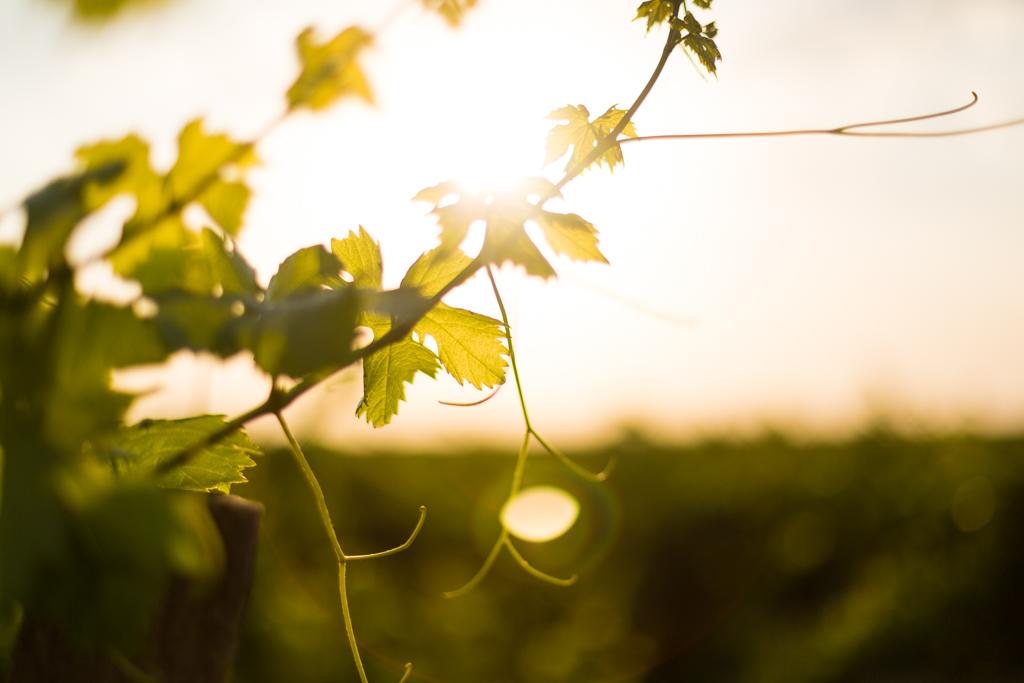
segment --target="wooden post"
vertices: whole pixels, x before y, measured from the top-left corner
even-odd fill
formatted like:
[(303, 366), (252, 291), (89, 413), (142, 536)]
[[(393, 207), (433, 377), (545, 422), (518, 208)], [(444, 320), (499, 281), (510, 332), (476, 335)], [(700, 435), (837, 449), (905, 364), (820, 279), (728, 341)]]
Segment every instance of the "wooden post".
[[(252, 583), (262, 505), (234, 496), (210, 494), (208, 498), (209, 511), (222, 537), (225, 555), (224, 573), (216, 585), (197, 596), (185, 580), (175, 580), (170, 587), (149, 639), (148, 654), (140, 666), (157, 683), (224, 683), (229, 675), (237, 646), (242, 616)], [(27, 619), (20, 632), (13, 656), (9, 683), (138, 683), (138, 678), (131, 677), (105, 654), (74, 649), (59, 628)]]

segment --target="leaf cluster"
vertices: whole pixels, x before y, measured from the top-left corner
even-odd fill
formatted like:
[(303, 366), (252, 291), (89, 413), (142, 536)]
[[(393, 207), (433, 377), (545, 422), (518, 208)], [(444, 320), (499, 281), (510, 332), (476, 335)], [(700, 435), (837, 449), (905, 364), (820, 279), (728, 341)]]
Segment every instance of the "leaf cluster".
[[(709, 75), (715, 75), (717, 71), (717, 63), (722, 60), (722, 55), (715, 40), (718, 30), (714, 21), (704, 24), (688, 9), (686, 1), (676, 0), (646, 0), (638, 6), (635, 20), (645, 20), (647, 32), (659, 25), (666, 24), (680, 36), (680, 47), (696, 58)], [(713, 0), (691, 0), (692, 4), (703, 10), (710, 10)], [(684, 13), (679, 16), (680, 9)]]

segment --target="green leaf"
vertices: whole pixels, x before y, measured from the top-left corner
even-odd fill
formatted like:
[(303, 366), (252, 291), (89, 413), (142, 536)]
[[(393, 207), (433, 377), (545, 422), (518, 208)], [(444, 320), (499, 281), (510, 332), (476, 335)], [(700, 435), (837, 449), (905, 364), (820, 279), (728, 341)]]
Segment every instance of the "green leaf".
[(644, 18), (647, 23), (646, 29), (649, 31), (655, 26), (664, 22), (674, 17), (675, 13), (672, 0), (647, 0), (638, 7), (636, 16), (634, 21)]
[(379, 289), (382, 285), (383, 268), (381, 250), (378, 244), (361, 225), (358, 232), (351, 232), (344, 239), (332, 239), (331, 250), (340, 262), (342, 270), (352, 276), (354, 284), (359, 287), (369, 289)]
[(229, 244), (225, 239), (212, 230), (204, 229), (200, 236), (202, 244), (202, 257), (206, 262), (210, 272), (210, 278), (215, 285), (219, 285), (224, 294), (233, 294), (253, 296), (260, 291), (255, 272), (251, 266), (237, 250), (233, 244)]
[(66, 452), (78, 452), (84, 441), (99, 433), (115, 428), (134, 397), (110, 390), (111, 369), (160, 362), (168, 355), (166, 348), (159, 338), (153, 325), (136, 317), (131, 310), (93, 301), (85, 303), (72, 297), (61, 306), (50, 381), (47, 385), (45, 424), (49, 441)]
[(95, 21), (107, 20), (127, 7), (155, 4), (153, 0), (74, 0), (74, 7), (77, 17), (84, 20)]
[(155, 211), (162, 198), (162, 178), (151, 168), (149, 145), (137, 135), (128, 135), (119, 140), (103, 141), (80, 147), (74, 155), (87, 171), (101, 168), (117, 163), (122, 170), (112, 182), (90, 184), (85, 191), (85, 204), (92, 209), (99, 208), (115, 195), (126, 193), (133, 195), (137, 202), (136, 216), (148, 215)]
[(477, 4), (477, 0), (423, 0), (424, 7), (430, 11), (434, 11), (444, 18), (447, 23), (453, 27), (458, 27), (465, 18), (465, 14)]
[(124, 165), (120, 160), (85, 169), (79, 174), (56, 179), (24, 200), (27, 221), (25, 233), (18, 255), (18, 270), (21, 277), (34, 279), (47, 269), (63, 262), (65, 245), (75, 227), (96, 207), (87, 203), (86, 195), (95, 192), (96, 185), (110, 185), (123, 173)]
[(244, 347), (252, 350), (257, 364), (271, 375), (281, 374), (298, 377), (315, 372), (340, 368), (352, 362), (352, 347), (357, 322), (362, 311), (362, 297), (356, 288), (346, 287), (333, 290), (309, 290), (292, 295), (284, 299), (251, 304), (235, 324), (238, 342)]
[[(504, 382), (507, 350), (503, 342), (505, 334), (501, 322), (486, 316), (440, 303), (425, 314), (413, 328), (418, 335), (432, 337), (437, 345), (439, 358), (446, 371), (460, 384), (467, 381), (478, 389), (484, 386), (491, 387)], [(410, 268), (402, 282), (402, 287), (415, 287), (425, 296), (433, 296), (449, 283), (471, 263), (472, 259), (458, 249), (448, 252), (436, 249), (421, 256)]]
[(246, 166), (254, 160), (251, 145), (234, 141), (227, 134), (210, 134), (204, 131), (202, 119), (196, 119), (187, 124), (182, 130), (178, 139), (178, 157), (167, 178), (169, 188), (174, 200), (194, 200), (212, 185), (229, 166)]
[(326, 108), (338, 100), (347, 96), (356, 96), (369, 103), (373, 103), (373, 96), (365, 75), (357, 62), (358, 55), (372, 42), (372, 35), (355, 26), (345, 29), (328, 41), (321, 43), (315, 41), (313, 28), (304, 29), (297, 38), (296, 45), (302, 69), (300, 74), (287, 93), (289, 108), (294, 109), (305, 107), (315, 110)]
[(14, 246), (7, 244), (0, 244), (0, 294), (4, 294), (15, 291), (19, 287), (18, 266), (17, 259), (18, 253)]
[[(225, 426), (224, 416), (208, 415), (180, 420), (146, 420), (121, 430), (104, 443), (105, 451), (117, 471), (151, 470)], [(254, 457), (262, 454), (259, 448), (240, 429), (216, 444), (200, 451), (185, 464), (161, 476), (157, 484), (164, 488), (203, 492), (214, 491), (229, 493), (232, 484), (245, 483), (244, 470), (256, 465)]]
[(298, 250), (281, 263), (277, 272), (272, 278), (267, 289), (267, 300), (271, 301), (283, 299), (300, 292), (320, 290), (328, 286), (337, 286), (343, 284), (340, 275), (342, 265), (338, 258), (319, 244)]
[(412, 382), (418, 371), (435, 378), (438, 367), (438, 359), (430, 349), (409, 338), (390, 344), (366, 357), (363, 361), (364, 383), (364, 395), (356, 411), (357, 416), (365, 416), (368, 422), (375, 427), (385, 426), (398, 413), (399, 403), (405, 399), (404, 384)]
[(442, 290), (467, 268), (472, 263), (473, 259), (457, 248), (446, 250), (441, 247), (422, 254), (410, 267), (401, 283), (403, 287), (416, 287), (424, 297), (432, 297)]
[(153, 321), (163, 341), (170, 350), (188, 349), (194, 351), (207, 351), (222, 357), (229, 357), (242, 349), (236, 324), (238, 307), (244, 312), (246, 308), (242, 300), (180, 293), (173, 293), (157, 297), (158, 309)]
[(555, 252), (577, 261), (594, 261), (602, 263), (609, 263), (598, 247), (597, 231), (592, 224), (576, 214), (561, 214), (542, 210), (535, 219), (541, 228), (547, 242)]
[(522, 225), (513, 220), (503, 224), (493, 220), (490, 224), (482, 251), (489, 262), (500, 265), (509, 262), (523, 267), (527, 273), (545, 279), (556, 276), (556, 271), (530, 239)]
[(682, 40), (681, 49), (685, 48), (696, 57), (709, 74), (716, 75), (717, 63), (723, 59), (714, 39), (717, 35), (717, 28), (714, 21), (703, 27), (692, 13), (687, 12), (684, 18), (680, 20), (675, 20), (676, 27), (685, 32)]
[[(525, 223), (529, 220), (543, 221), (546, 236), (554, 249), (578, 260), (605, 261), (596, 246), (596, 232), (590, 224), (575, 214), (559, 214), (540, 210), (531, 198), (546, 197), (552, 194), (554, 186), (544, 179), (528, 179), (516, 192), (464, 192), (451, 183), (443, 183), (420, 192), (416, 199), (435, 202), (434, 212), (441, 226), (441, 245), (430, 258), (442, 258), (458, 248), (472, 222), (483, 221), (487, 227), (481, 255), (484, 263), (500, 264), (510, 262), (523, 266), (529, 274), (547, 278), (556, 274), (552, 266), (532, 242), (525, 231)], [(428, 261), (414, 264), (413, 268), (449, 268), (445, 276), (454, 277), (456, 268), (468, 265), (463, 254), (458, 261), (447, 263), (442, 260), (435, 264)], [(440, 290), (441, 284), (436, 290), (423, 292), (428, 296)]]
[(208, 189), (199, 196), (199, 202), (206, 210), (212, 219), (229, 235), (237, 235), (242, 225), (245, 211), (251, 195), (251, 191), (246, 184), (240, 181), (228, 181), (219, 179), (212, 182)]
[(487, 316), (441, 303), (424, 316), (414, 329), (418, 334), (431, 336), (437, 344), (439, 358), (446, 371), (461, 385), (465, 380), (478, 389), (504, 383), (505, 375), (507, 350), (503, 342), (504, 336), (502, 323)]
[[(550, 163), (564, 156), (571, 146), (572, 153), (564, 171), (586, 170), (580, 166), (597, 145), (608, 136), (624, 117), (626, 111), (613, 106), (591, 122), (589, 110), (583, 105), (568, 105), (552, 112), (547, 118), (565, 123), (554, 127), (549, 133), (547, 140), (546, 163)], [(612, 144), (596, 159), (586, 166), (606, 164), (610, 170), (624, 162), (620, 146), (617, 142)], [(637, 134), (634, 126), (631, 121), (621, 130), (621, 135), (634, 138)]]
[(115, 273), (121, 277), (139, 282), (145, 294), (154, 295), (169, 291), (188, 291), (204, 294), (211, 293), (214, 283), (195, 258), (195, 254), (202, 250), (200, 238), (183, 224), (179, 217), (174, 216), (166, 219), (116, 249), (109, 259)]

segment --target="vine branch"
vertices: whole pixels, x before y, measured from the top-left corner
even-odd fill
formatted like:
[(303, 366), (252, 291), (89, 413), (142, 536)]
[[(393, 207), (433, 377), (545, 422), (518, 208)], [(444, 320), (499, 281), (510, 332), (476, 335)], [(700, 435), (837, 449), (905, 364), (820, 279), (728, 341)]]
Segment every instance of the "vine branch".
[(620, 140), (619, 144), (651, 141), (788, 137), (799, 136), (828, 135), (867, 138), (938, 138), (968, 135), (1008, 128), (1024, 124), (1024, 117), (981, 126), (941, 131), (879, 131), (861, 130), (867, 128), (890, 127), (896, 125), (948, 117), (965, 111), (975, 106), (979, 100), (977, 93), (971, 91), (971, 102), (951, 109), (925, 114), (899, 118), (849, 124), (828, 128), (811, 128), (768, 131), (754, 131), (666, 134), (642, 136)]
[[(287, 440), (294, 459), (303, 477), (305, 484), (315, 500), (321, 524), (328, 536), (337, 561), (338, 587), (344, 625), (347, 639), (361, 683), (369, 683), (367, 678), (355, 635), (348, 598), (346, 578), (347, 564), (351, 561), (374, 559), (395, 554), (408, 548), (415, 540), (423, 526), (426, 515), (426, 508), (422, 505), (419, 510), (419, 518), (413, 530), (405, 542), (396, 547), (380, 552), (362, 555), (347, 555), (342, 548), (329, 512), (322, 488), (301, 447), (279, 408), (273, 412)], [(406, 664), (405, 672), (401, 680), (406, 680), (411, 670), (411, 664)]]

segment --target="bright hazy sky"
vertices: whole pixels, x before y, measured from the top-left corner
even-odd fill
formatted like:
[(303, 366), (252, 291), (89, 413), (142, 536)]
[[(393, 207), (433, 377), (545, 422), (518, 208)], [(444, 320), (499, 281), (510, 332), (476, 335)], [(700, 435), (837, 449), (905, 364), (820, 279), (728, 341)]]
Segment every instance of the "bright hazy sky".
[[(802, 139), (644, 143), (625, 147), (626, 168), (589, 173), (568, 187), (565, 206), (597, 225), (610, 268), (557, 262), (562, 279), (544, 284), (507, 269), (502, 275), (531, 413), (540, 431), (570, 445), (614, 436), (625, 424), (649, 427), (664, 437), (777, 425), (827, 433), (847, 431), (876, 410), (894, 411), (918, 426), (1014, 429), (1024, 425), (1024, 127), (974, 137), (938, 140)], [(417, 254), (433, 245), (437, 233), (423, 206), (408, 201), (417, 190), (445, 179), (486, 180), (540, 173), (548, 112), (565, 104), (585, 103), (593, 112), (632, 101), (658, 58), (662, 38), (630, 22), (636, 2), (605, 0), (485, 0), (458, 33), (413, 6), (391, 24), (366, 62), (379, 105), (343, 104), (323, 114), (296, 116), (264, 141), (242, 246), (265, 280), (291, 251), (365, 225), (383, 244), (388, 279), (394, 284)], [(85, 142), (137, 130), (155, 143), (158, 161), (169, 162), (177, 132), (191, 117), (206, 115), (211, 128), (251, 135), (277, 114), (294, 71), (293, 36), (310, 23), (326, 34), (358, 21), (372, 28), (393, 12), (395, 2), (175, 0), (95, 28), (71, 22), (66, 4), (54, 0), (3, 0), (0, 9), (0, 208), (69, 167), (74, 148)], [(717, 80), (705, 80), (678, 54), (635, 121), (641, 134), (826, 126), (949, 108), (981, 94), (974, 110), (932, 128), (973, 125), (1024, 116), (1024, 4), (1018, 0), (776, 0), (721, 0), (715, 12), (725, 59)], [(351, 373), (296, 406), (296, 426), (340, 443), (382, 448), (394, 444), (466, 444), (496, 436), (511, 444), (522, 427), (511, 387), (478, 409), (445, 408), (436, 399), (473, 400), (478, 395), (449, 381), (417, 380), (393, 425), (374, 431), (351, 416), (360, 394), (358, 373)], [(263, 384), (242, 358), (221, 369), (183, 357), (174, 362), (174, 385), (138, 404), (139, 413), (237, 412), (262, 399)], [(476, 280), (450, 300), (494, 314), (486, 283)], [(151, 373), (123, 380), (143, 388), (162, 380)]]

